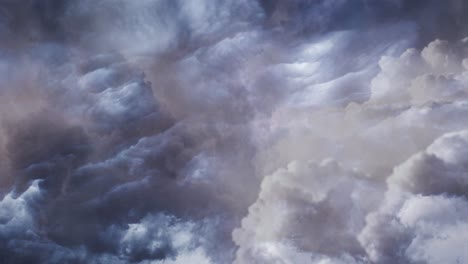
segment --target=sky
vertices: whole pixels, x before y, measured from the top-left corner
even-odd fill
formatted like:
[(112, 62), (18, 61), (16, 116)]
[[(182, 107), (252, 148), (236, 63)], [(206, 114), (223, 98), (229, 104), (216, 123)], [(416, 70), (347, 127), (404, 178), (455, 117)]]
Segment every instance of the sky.
[(16, 264), (109, 264), (395, 264), (468, 263), (468, 132), (468, 2), (461, 0), (177, 0), (0, 0), (0, 262)]

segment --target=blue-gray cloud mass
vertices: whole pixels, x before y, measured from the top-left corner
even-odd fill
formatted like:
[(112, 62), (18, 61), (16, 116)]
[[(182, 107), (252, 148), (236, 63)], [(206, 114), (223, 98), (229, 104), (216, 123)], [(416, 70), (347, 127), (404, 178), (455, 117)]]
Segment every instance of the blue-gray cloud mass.
[(25, 264), (83, 263), (192, 264), (378, 264), (467, 263), (468, 201), (468, 53), (468, 4), (462, 0), (189, 0), (100, 0), (0, 0), (0, 263)]

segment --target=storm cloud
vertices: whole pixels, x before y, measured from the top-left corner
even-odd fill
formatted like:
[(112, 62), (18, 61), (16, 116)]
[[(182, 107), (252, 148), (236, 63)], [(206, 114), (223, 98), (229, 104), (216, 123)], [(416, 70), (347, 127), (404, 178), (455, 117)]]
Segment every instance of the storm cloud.
[(172, 1), (168, 0), (112, 1), (5, 0), (0, 2), (0, 263), (193, 263), (197, 264), (328, 263), (468, 263), (465, 251), (468, 207), (468, 50), (467, 3), (461, 0), (316, 0)]

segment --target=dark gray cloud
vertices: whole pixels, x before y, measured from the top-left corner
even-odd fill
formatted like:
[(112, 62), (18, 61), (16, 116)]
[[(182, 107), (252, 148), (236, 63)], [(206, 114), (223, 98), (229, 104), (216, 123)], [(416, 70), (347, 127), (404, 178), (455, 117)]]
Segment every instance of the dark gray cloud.
[(255, 1), (171, 1), (167, 0), (116, 1), (0, 0), (0, 263), (237, 263), (449, 263), (468, 259), (463, 250), (466, 212), (466, 145), (467, 89), (468, 58), (466, 16), (468, 5), (460, 0), (438, 1), (407, 0)]

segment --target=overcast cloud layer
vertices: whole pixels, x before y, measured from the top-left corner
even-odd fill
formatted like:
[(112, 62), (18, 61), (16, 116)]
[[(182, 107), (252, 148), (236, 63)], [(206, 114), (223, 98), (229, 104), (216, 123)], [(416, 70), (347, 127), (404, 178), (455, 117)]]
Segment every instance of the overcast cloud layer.
[(0, 263), (77, 264), (135, 263), (140, 264), (417, 264), (468, 263), (468, 105), (468, 2), (461, 0), (189, 0), (81, 0), (0, 0)]

